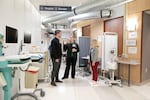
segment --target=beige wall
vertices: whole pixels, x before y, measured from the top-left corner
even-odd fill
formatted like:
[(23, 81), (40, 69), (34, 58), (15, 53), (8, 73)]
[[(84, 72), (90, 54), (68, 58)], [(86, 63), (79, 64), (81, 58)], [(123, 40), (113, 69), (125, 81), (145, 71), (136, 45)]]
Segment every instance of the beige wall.
[[(142, 34), (141, 36), (142, 32), (142, 11), (150, 9), (150, 0), (136, 0), (126, 5), (126, 23), (125, 23), (126, 25), (128, 21), (134, 19), (136, 19), (137, 22), (136, 27), (136, 31), (138, 34), (136, 41), (137, 39), (137, 50), (138, 48), (137, 54), (133, 55), (135, 54), (128, 54), (128, 48), (125, 44), (124, 46), (126, 50), (125, 49), (125, 53), (128, 55), (128, 59), (139, 59), (141, 62), (141, 44)], [(132, 66), (131, 71), (131, 79), (133, 83), (140, 83), (141, 81), (141, 65), (137, 66)], [(122, 73), (121, 73), (124, 78), (126, 79), (127, 77), (127, 67), (124, 66), (122, 69)], [(130, 32), (126, 31), (125, 40), (129, 38), (127, 37), (129, 33)]]
[[(137, 42), (137, 46), (138, 50), (137, 49), (137, 54), (128, 54), (128, 52), (127, 48), (128, 49), (126, 45), (126, 52), (128, 55), (128, 58), (139, 59), (141, 58), (141, 40), (142, 26), (142, 12), (137, 12), (139, 13), (135, 13), (128, 15), (127, 20), (128, 21), (129, 20), (136, 19), (137, 20), (136, 29), (135, 31), (137, 32), (137, 40), (136, 38)], [(126, 39), (128, 39), (128, 35), (129, 33), (127, 30), (126, 34), (127, 32)]]
[[(77, 24), (77, 28), (81, 33), (82, 31), (82, 27), (85, 26), (90, 25), (91, 27), (91, 38), (90, 36), (91, 40), (93, 39), (97, 39), (98, 41), (98, 36), (102, 34), (103, 34), (104, 30), (103, 25), (103, 21), (102, 21), (99, 19), (92, 19), (94, 20), (89, 20), (81, 21), (78, 23)], [(99, 55), (101, 58), (101, 44), (99, 41)]]
[[(123, 46), (124, 48), (124, 53), (127, 54), (129, 60), (130, 59), (139, 59), (141, 62), (141, 43), (142, 35), (141, 37), (142, 31), (142, 11), (150, 9), (150, 0), (136, 0), (132, 2), (127, 4), (126, 7), (126, 15), (125, 24), (124, 26), (126, 26), (127, 21), (131, 19), (136, 19), (137, 21), (136, 30), (138, 34), (136, 41), (137, 39), (137, 50), (138, 48), (137, 54), (128, 54), (128, 48), (125, 43), (126, 42), (124, 42)], [(98, 35), (102, 34), (104, 31), (104, 25), (103, 21), (102, 21), (98, 19), (93, 19), (95, 20), (91, 20), (80, 22), (77, 24), (77, 28), (81, 33), (82, 31), (82, 27), (87, 25), (91, 25), (91, 39), (98, 39)], [(131, 69), (131, 80), (132, 82), (137, 84), (141, 82), (141, 65), (137, 66), (132, 66)], [(121, 72), (121, 76), (125, 79), (127, 79), (128, 72), (127, 67), (128, 66), (122, 65)], [(125, 27), (124, 41), (128, 40), (128, 32)], [(101, 55), (101, 44), (99, 43), (100, 45), (100, 49), (99, 47), (100, 53), (100, 57)]]
[(143, 11), (146, 10), (150, 9), (150, 0), (136, 0), (132, 2), (127, 5), (128, 7), (128, 14), (138, 13)]

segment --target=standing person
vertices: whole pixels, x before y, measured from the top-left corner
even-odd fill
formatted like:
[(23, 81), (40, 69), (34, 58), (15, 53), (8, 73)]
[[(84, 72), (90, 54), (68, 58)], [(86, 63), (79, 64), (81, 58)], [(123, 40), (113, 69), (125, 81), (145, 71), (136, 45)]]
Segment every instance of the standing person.
[(69, 75), (70, 67), (71, 65), (71, 75), (72, 79), (75, 79), (75, 69), (77, 58), (77, 54), (79, 51), (79, 47), (77, 43), (76, 44), (75, 39), (72, 35), (70, 38), (70, 43), (66, 44), (65, 42), (64, 47), (64, 51), (67, 51), (66, 63), (66, 67), (64, 75), (62, 78), (63, 79), (67, 79)]
[(53, 66), (51, 77), (51, 85), (53, 86), (57, 86), (55, 82), (60, 82), (61, 83), (63, 82), (59, 80), (59, 71), (61, 63), (61, 59), (62, 53), (61, 44), (59, 40), (60, 40), (61, 36), (61, 31), (60, 30), (56, 30), (55, 33), (55, 38), (51, 41), (51, 45), (50, 50), (52, 60)]
[(98, 52), (98, 44), (96, 39), (94, 39), (94, 41), (93, 39), (91, 43), (90, 56), (90, 60), (92, 72), (92, 80), (97, 81), (98, 79), (98, 67), (99, 63)]

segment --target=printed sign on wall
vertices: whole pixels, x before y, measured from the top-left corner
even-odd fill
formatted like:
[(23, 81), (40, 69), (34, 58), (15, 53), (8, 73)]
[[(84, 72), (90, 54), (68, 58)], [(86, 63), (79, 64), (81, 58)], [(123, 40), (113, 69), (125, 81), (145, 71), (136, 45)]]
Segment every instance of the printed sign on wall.
[(42, 11), (72, 11), (72, 7), (70, 6), (50, 6), (44, 5), (40, 5), (39, 10)]
[(126, 46), (136, 46), (137, 45), (137, 41), (135, 40), (126, 40)]
[(128, 54), (137, 54), (137, 47), (128, 47)]
[(128, 39), (136, 39), (137, 37), (137, 32), (129, 32), (128, 35)]

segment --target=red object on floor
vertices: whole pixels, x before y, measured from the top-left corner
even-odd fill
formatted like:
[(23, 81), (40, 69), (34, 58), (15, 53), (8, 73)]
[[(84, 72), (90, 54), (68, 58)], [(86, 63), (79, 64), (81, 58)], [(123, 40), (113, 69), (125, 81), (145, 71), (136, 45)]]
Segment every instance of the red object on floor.
[(98, 68), (99, 62), (97, 62), (93, 65), (91, 64), (92, 71), (93, 77), (92, 75), (92, 80), (97, 81), (98, 79)]

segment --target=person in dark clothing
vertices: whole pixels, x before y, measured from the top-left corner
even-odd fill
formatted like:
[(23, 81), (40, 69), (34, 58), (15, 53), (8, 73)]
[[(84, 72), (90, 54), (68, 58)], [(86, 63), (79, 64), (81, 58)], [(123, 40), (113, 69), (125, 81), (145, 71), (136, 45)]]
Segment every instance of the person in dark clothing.
[(61, 31), (60, 30), (56, 30), (55, 33), (55, 37), (51, 42), (50, 49), (50, 53), (53, 65), (53, 67), (51, 77), (51, 85), (53, 86), (57, 86), (55, 82), (60, 82), (61, 83), (63, 82), (59, 80), (59, 71), (61, 63), (62, 52), (61, 45), (59, 40), (61, 37)]
[(63, 79), (67, 79), (69, 75), (70, 67), (71, 66), (72, 66), (71, 75), (72, 79), (76, 78), (75, 77), (75, 69), (77, 58), (77, 54), (79, 51), (79, 47), (77, 43), (75, 43), (75, 38), (73, 37), (70, 38), (70, 43), (66, 44), (64, 44), (64, 51), (67, 51), (66, 63), (66, 67), (64, 75), (62, 78)]

